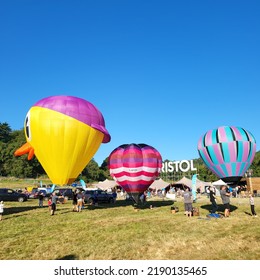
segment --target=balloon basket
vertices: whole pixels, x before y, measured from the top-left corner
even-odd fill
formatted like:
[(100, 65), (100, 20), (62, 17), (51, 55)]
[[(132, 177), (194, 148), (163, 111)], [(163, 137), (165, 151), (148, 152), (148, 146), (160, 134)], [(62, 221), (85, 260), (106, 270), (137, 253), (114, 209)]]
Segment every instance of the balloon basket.
[(177, 214), (175, 213), (179, 212), (179, 208), (177, 207), (171, 207), (171, 213), (173, 214)]
[(137, 206), (139, 205), (134, 205), (134, 211), (137, 212), (141, 209)]

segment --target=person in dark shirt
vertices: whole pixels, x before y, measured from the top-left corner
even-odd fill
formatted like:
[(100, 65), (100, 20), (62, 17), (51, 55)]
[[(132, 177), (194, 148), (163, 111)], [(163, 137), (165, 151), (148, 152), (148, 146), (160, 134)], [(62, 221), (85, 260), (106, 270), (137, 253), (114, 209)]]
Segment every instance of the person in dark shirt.
[(52, 196), (52, 200), (51, 203), (52, 201), (51, 208), (51, 215), (55, 215), (54, 214), (56, 210), (56, 205), (58, 200), (58, 196), (54, 193)]
[(44, 196), (43, 192), (40, 192), (38, 196), (39, 203), (39, 207), (43, 207), (43, 204)]
[(211, 204), (212, 204), (212, 208), (211, 213), (215, 213), (217, 211), (218, 207), (217, 202), (216, 204), (216, 200), (215, 191), (213, 187), (210, 187), (210, 191), (209, 195)]
[(73, 211), (77, 212), (77, 190), (75, 189), (73, 193), (73, 200), (72, 198), (73, 202), (72, 200), (73, 207)]
[(229, 217), (230, 213), (230, 195), (231, 195), (229, 191), (228, 192), (228, 187), (224, 185), (223, 185), (220, 190), (220, 194), (221, 196), (222, 202), (225, 208), (224, 215), (225, 217)]

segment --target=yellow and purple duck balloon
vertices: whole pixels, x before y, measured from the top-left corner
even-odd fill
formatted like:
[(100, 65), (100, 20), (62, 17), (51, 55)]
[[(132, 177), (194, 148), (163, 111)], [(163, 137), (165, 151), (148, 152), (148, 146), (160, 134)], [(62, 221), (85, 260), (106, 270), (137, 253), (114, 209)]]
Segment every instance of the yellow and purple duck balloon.
[(28, 153), (29, 160), (35, 155), (49, 177), (53, 184), (62, 185), (69, 184), (76, 180), (81, 172), (92, 158), (100, 146), (102, 142), (105, 143), (109, 142), (111, 138), (105, 126), (105, 122), (102, 114), (92, 103), (80, 98), (72, 96), (52, 96), (40, 100), (30, 108), (25, 120), (24, 129), (27, 142), (15, 152), (15, 156), (19, 156)]

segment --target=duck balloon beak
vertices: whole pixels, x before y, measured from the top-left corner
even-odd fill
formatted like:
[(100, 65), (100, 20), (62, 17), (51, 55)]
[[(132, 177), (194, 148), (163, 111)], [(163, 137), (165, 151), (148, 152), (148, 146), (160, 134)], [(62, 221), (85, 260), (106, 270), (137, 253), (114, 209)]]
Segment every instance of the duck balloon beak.
[(31, 160), (33, 158), (34, 154), (34, 150), (32, 146), (28, 143), (25, 143), (25, 144), (16, 150), (14, 154), (16, 156), (20, 156), (26, 154), (28, 154), (28, 160)]

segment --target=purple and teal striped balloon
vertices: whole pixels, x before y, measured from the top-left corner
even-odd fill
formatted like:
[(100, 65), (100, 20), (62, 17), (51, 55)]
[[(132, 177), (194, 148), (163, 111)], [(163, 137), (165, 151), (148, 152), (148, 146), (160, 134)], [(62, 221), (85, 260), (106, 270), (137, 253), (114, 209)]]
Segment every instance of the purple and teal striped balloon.
[(228, 126), (222, 126), (216, 129), (210, 130), (203, 135), (199, 140), (198, 145), (198, 151), (201, 158), (209, 169), (220, 178), (227, 183), (231, 184), (235, 184), (242, 178), (254, 159), (256, 151), (256, 141), (254, 137), (251, 133), (240, 127)]

